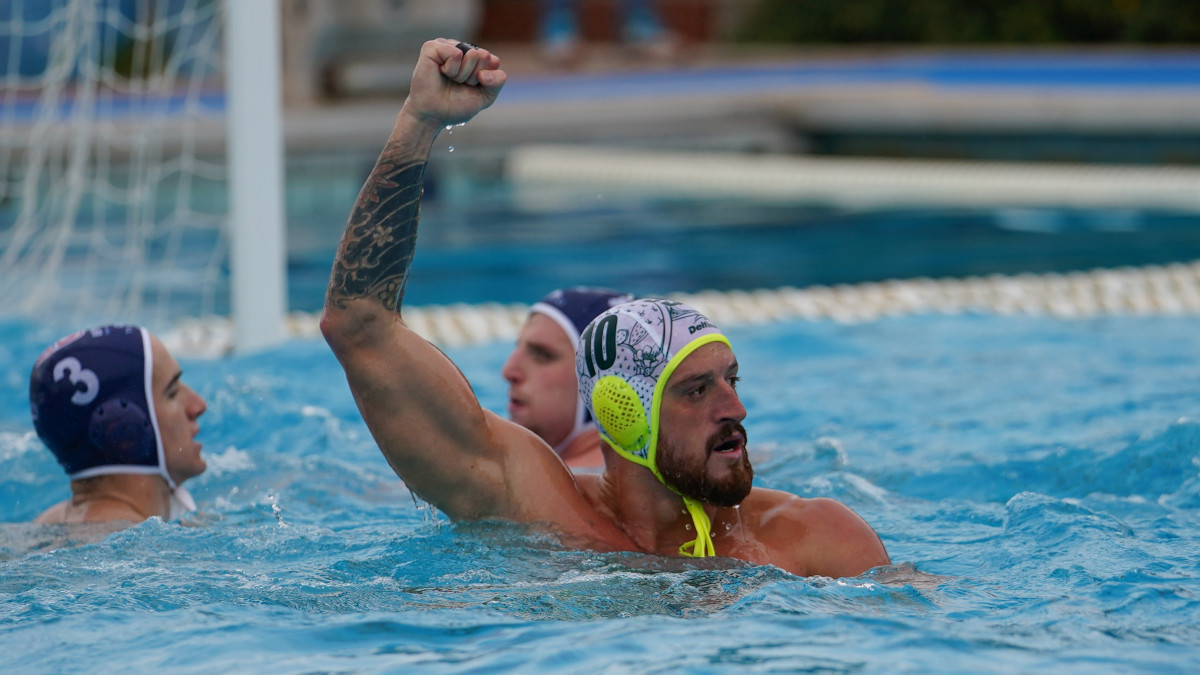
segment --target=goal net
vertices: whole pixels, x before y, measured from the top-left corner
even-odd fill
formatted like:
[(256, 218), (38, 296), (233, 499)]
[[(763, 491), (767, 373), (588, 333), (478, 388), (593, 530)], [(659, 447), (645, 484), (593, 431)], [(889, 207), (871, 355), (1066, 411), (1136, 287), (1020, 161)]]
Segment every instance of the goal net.
[(218, 0), (0, 0), (0, 233), (0, 316), (27, 316), (54, 326), (129, 321), (161, 328), (181, 317), (229, 313), (227, 214), (221, 4)]

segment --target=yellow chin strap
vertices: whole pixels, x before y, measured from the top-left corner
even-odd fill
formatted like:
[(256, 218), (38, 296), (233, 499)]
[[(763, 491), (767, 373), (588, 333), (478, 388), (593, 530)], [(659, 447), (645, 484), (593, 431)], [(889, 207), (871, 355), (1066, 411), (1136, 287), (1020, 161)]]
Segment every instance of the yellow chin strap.
[(682, 544), (679, 548), (680, 555), (690, 557), (703, 557), (716, 556), (715, 547), (711, 537), (711, 522), (701, 503), (688, 497), (683, 497), (684, 503), (693, 520), (693, 524), (697, 531), (697, 537), (692, 541)]

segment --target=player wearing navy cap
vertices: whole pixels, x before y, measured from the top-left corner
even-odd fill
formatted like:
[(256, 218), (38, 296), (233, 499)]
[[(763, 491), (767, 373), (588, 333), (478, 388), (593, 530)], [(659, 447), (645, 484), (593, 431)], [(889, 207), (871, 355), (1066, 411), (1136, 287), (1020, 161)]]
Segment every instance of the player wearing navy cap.
[(550, 445), (572, 470), (600, 470), (605, 465), (600, 439), (590, 412), (579, 397), (575, 369), (575, 346), (583, 329), (598, 315), (616, 305), (634, 299), (631, 295), (598, 288), (575, 287), (555, 290), (533, 305), (518, 335), (517, 342), (500, 372), (509, 384), (508, 417), (534, 432)]
[(71, 479), (72, 497), (50, 508), (35, 520), (40, 523), (65, 523), (123, 521), (139, 522), (155, 515), (169, 520), (196, 508), (191, 497), (181, 484), (206, 470), (200, 444), (194, 439), (199, 430), (197, 419), (207, 410), (205, 400), (183, 382), (181, 368), (158, 338), (142, 327), (123, 325), (105, 325), (68, 335), (44, 351), (35, 363), (30, 379), (30, 403), (35, 430)]

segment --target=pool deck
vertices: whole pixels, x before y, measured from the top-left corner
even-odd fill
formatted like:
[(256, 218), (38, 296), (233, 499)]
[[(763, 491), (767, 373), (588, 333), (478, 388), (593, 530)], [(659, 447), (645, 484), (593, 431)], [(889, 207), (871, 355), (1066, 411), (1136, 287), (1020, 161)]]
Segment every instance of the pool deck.
[[(805, 137), (814, 133), (969, 134), (1041, 133), (1200, 138), (1200, 49), (1146, 50), (925, 50), (825, 51), (711, 47), (686, 55), (687, 65), (646, 65), (611, 48), (595, 47), (584, 66), (569, 73), (548, 68), (528, 45), (495, 45), (511, 78), (496, 105), (464, 127), (453, 131), (452, 144), (471, 152), (502, 152), (527, 143), (593, 143), (654, 148), (796, 153), (806, 151)], [(326, 103), (288, 106), (284, 117), (289, 150), (372, 149), (380, 145), (403, 98), (401, 68), (394, 69), (392, 90)]]

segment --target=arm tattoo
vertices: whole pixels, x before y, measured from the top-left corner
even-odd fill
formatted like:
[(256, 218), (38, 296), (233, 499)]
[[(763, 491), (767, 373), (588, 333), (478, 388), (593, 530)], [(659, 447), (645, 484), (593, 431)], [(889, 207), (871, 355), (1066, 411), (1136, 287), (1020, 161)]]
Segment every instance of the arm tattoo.
[(327, 300), (343, 308), (345, 301), (371, 296), (375, 298), (389, 311), (399, 311), (415, 246), (423, 177), (426, 164), (425, 160), (412, 160), (402, 164), (385, 153), (377, 163), (358, 197), (350, 217), (335, 260)]

